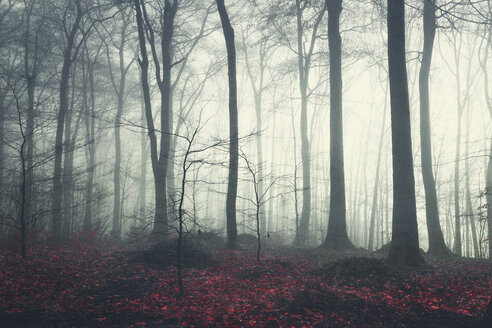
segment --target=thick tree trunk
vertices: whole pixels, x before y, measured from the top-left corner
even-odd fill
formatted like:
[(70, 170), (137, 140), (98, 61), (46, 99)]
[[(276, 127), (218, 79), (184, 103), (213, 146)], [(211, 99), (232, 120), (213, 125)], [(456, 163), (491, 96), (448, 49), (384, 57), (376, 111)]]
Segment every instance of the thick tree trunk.
[[(4, 161), (5, 157), (4, 150), (4, 143), (3, 141), (5, 137), (5, 124), (6, 108), (4, 104), (5, 100), (5, 95), (2, 91), (2, 93), (0, 93), (0, 183), (1, 185), (5, 185), (4, 176)], [(0, 207), (4, 206), (3, 202), (4, 196), (3, 198), (3, 193), (0, 192)]]
[(416, 210), (415, 187), (412, 152), (410, 120), (410, 112), (405, 52), (405, 7), (404, 0), (393, 0), (388, 2), (388, 14), (387, 18), (388, 28), (388, 51), (391, 109), (393, 169), (393, 182), (394, 186), (393, 205), (393, 222), (391, 247), (388, 256), (388, 263), (399, 264), (420, 267), (425, 265), (425, 261), (420, 253)]
[(238, 118), (237, 95), (236, 68), (236, 58), (234, 38), (234, 31), (230, 23), (226, 8), (224, 4), (224, 0), (216, 0), (219, 13), (223, 29), (223, 32), (226, 44), (228, 59), (229, 100), (229, 131), (230, 137), (229, 170), (229, 174), (226, 207), (228, 248), (237, 248), (236, 202), (238, 178)]
[(349, 248), (354, 247), (347, 234), (346, 219), (345, 181), (344, 174), (343, 135), (342, 92), (342, 73), (341, 50), (341, 38), (339, 29), (340, 25), (340, 14), (342, 10), (342, 0), (326, 0), (326, 4), (328, 11), (328, 33), (330, 60), (330, 184), (331, 188), (330, 193), (330, 209), (327, 235), (323, 247), (334, 250)]
[(422, 174), (424, 186), (426, 203), (426, 217), (429, 242), (428, 254), (438, 257), (450, 258), (451, 254), (445, 243), (440, 224), (436, 189), (432, 166), (432, 147), (431, 138), (430, 115), (429, 79), (436, 25), (435, 7), (434, 0), (424, 0), (424, 7), (423, 21), (424, 27), (424, 41), (422, 61), (420, 69), (419, 80), (420, 102), (420, 127), (421, 149), (421, 158)]

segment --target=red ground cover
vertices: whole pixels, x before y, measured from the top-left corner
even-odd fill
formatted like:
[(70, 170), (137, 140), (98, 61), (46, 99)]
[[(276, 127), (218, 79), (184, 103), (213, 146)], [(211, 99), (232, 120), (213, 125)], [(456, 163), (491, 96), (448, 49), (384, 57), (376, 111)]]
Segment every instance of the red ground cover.
[(28, 260), (22, 261), (15, 252), (6, 252), (0, 255), (0, 322), (10, 327), (182, 327), (398, 327), (467, 327), (488, 326), (482, 318), (492, 294), (492, 264), (486, 261), (462, 260), (446, 263), (433, 263), (425, 271), (412, 271), (407, 268), (393, 268), (374, 258), (351, 258), (319, 260), (306, 254), (267, 251), (260, 264), (255, 261), (254, 251), (213, 251), (213, 265), (205, 268), (186, 268), (184, 273), (185, 297), (179, 298), (174, 266), (159, 268), (149, 264), (129, 260), (129, 250), (120, 245), (92, 246), (78, 243), (77, 247), (37, 247), (30, 250)]

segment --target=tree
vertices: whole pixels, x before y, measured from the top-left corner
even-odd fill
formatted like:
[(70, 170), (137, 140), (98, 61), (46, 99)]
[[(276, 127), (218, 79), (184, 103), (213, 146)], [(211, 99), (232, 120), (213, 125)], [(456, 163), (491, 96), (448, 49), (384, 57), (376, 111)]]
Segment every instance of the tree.
[[(120, 211), (121, 203), (121, 184), (120, 180), (121, 170), (121, 139), (120, 132), (121, 118), (123, 114), (126, 96), (126, 92), (127, 74), (134, 61), (133, 57), (127, 64), (125, 61), (125, 48), (129, 36), (128, 27), (131, 21), (131, 13), (124, 8), (120, 9), (121, 25), (119, 33), (114, 33), (119, 35), (119, 39), (114, 39), (112, 31), (108, 31), (107, 35), (101, 38), (107, 37), (110, 42), (105, 42), (108, 65), (110, 75), (111, 83), (117, 97), (117, 106), (114, 124), (115, 142), (115, 158), (114, 173), (113, 177), (114, 185), (113, 211), (112, 232), (113, 236), (117, 239), (121, 238), (121, 215)], [(110, 45), (117, 49), (118, 59), (118, 65), (119, 75), (115, 74), (112, 69)]]
[(432, 149), (430, 119), (429, 79), (433, 48), (434, 39), (436, 31), (436, 9), (434, 0), (425, 0), (423, 12), (424, 41), (419, 78), (420, 104), (420, 128), (421, 150), (421, 162), (426, 204), (426, 215), (429, 244), (428, 253), (434, 256), (444, 258), (448, 258), (452, 255), (445, 243), (440, 224), (436, 188), (432, 166)]
[(231, 25), (229, 17), (223, 0), (216, 0), (224, 35), (227, 50), (228, 66), (229, 96), (229, 136), (230, 140), (229, 159), (229, 173), (227, 195), (226, 204), (227, 232), (228, 248), (237, 248), (237, 234), (236, 211), (237, 186), (238, 182), (238, 159), (239, 155), (238, 144), (238, 117), (237, 94), (236, 67), (236, 56), (234, 36), (234, 31)]
[(346, 219), (345, 181), (344, 174), (343, 135), (342, 94), (342, 58), (340, 28), (340, 14), (342, 10), (342, 0), (326, 0), (326, 5), (328, 12), (328, 33), (330, 60), (330, 208), (327, 235), (323, 246), (329, 249), (334, 250), (349, 248), (354, 247), (347, 234)]
[[(267, 86), (265, 84), (265, 74), (266, 68), (274, 52), (273, 51), (275, 48), (271, 41), (270, 35), (266, 35), (262, 34), (258, 43), (258, 73), (254, 72), (248, 56), (248, 49), (245, 37), (243, 32), (243, 48), (245, 59), (246, 68), (253, 92), (256, 118), (256, 131), (257, 129), (256, 141), (258, 168), (258, 190), (259, 194), (263, 194), (264, 187), (264, 183), (263, 179), (264, 173), (262, 133), (262, 106), (263, 94)], [(265, 209), (263, 204), (259, 209), (261, 220), (261, 228), (264, 234), (267, 230), (267, 221), (265, 215)]]
[(67, 19), (67, 15), (64, 15), (63, 24), (63, 28), (65, 32), (66, 43), (63, 52), (63, 63), (61, 71), (59, 94), (59, 108), (57, 116), (57, 122), (54, 157), (55, 161), (53, 175), (52, 204), (52, 231), (54, 239), (59, 242), (62, 238), (62, 197), (63, 193), (62, 178), (63, 135), (65, 123), (65, 118), (69, 105), (69, 101), (68, 92), (71, 67), (83, 42), (77, 43), (77, 37), (82, 19), (84, 15), (84, 11), (81, 4), (81, 0), (72, 0), (66, 6), (66, 13), (73, 13), (74, 17), (72, 23)]
[(326, 8), (326, 4), (316, 15), (315, 21), (312, 30), (311, 36), (308, 42), (308, 47), (306, 48), (304, 42), (304, 31), (303, 13), (307, 8), (309, 1), (296, 0), (297, 47), (297, 54), (299, 78), (299, 85), (301, 96), (301, 114), (300, 123), (301, 145), (302, 174), (303, 178), (302, 205), (301, 215), (297, 232), (294, 243), (301, 246), (306, 244), (309, 232), (309, 224), (311, 212), (311, 162), (307, 123), (308, 119), (308, 101), (310, 93), (308, 85), (311, 66), (311, 61), (317, 36), (318, 28), (320, 24)]
[[(141, 57), (139, 63), (141, 70), (141, 79), (148, 133), (150, 142), (151, 162), (154, 175), (155, 193), (155, 211), (154, 224), (152, 232), (157, 238), (166, 236), (168, 229), (168, 213), (167, 184), (166, 180), (168, 165), (171, 133), (170, 129), (172, 92), (171, 91), (171, 71), (173, 66), (172, 57), (172, 44), (174, 32), (174, 22), (178, 8), (179, 1), (175, 0), (171, 2), (167, 0), (162, 5), (161, 30), (159, 34), (161, 38), (161, 61), (159, 60), (156, 48), (154, 28), (146, 10), (145, 1), (134, 0), (135, 7)], [(146, 46), (146, 38), (148, 37), (155, 69), (155, 75), (161, 98), (160, 117), (161, 121), (160, 138), (160, 148), (158, 152), (156, 131), (152, 109), (149, 82), (149, 63)]]
[(378, 148), (378, 155), (376, 167), (376, 173), (374, 186), (372, 203), (370, 219), (369, 227), (368, 244), (368, 250), (373, 252), (374, 248), (374, 234), (376, 217), (376, 213), (378, 198), (378, 194), (380, 175), (380, 171), (383, 143), (384, 136), (384, 132), (386, 128), (387, 100), (387, 95), (388, 89), (386, 86), (385, 91), (384, 110), (380, 136)]
[[(253, 198), (245, 198), (245, 200), (252, 204), (254, 209), (254, 213), (252, 216), (255, 220), (255, 228), (257, 236), (257, 246), (256, 259), (258, 263), (260, 261), (260, 257), (262, 241), (262, 234), (265, 235), (265, 231), (261, 230), (263, 229), (261, 223), (263, 219), (261, 216), (265, 214), (261, 210), (267, 202), (272, 199), (268, 196), (269, 189), (273, 187), (277, 180), (277, 178), (271, 179), (265, 190), (262, 189), (264, 184), (264, 180), (266, 180), (266, 177), (260, 176), (260, 166), (252, 164), (244, 152), (241, 151), (240, 157), (244, 160), (246, 167), (246, 171), (251, 177), (250, 181), (253, 185)], [(280, 197), (279, 193), (273, 197)], [(262, 187), (260, 190), (260, 184)]]
[(393, 171), (394, 192), (393, 197), (393, 218), (392, 239), (388, 259), (388, 263), (420, 267), (425, 265), (425, 261), (420, 253), (417, 222), (415, 193), (410, 122), (410, 112), (405, 52), (405, 5), (404, 0), (393, 0), (388, 2), (387, 8), (388, 40), (388, 57), (391, 107)]
[[(489, 156), (487, 164), (485, 184), (486, 199), (487, 209), (487, 224), (488, 234), (486, 239), (488, 243), (489, 260), (492, 260), (492, 187), (492, 137), (489, 136)], [(487, 59), (489, 58), (489, 52), (492, 45), (492, 30), (490, 26), (486, 24), (485, 29), (485, 34), (484, 38), (486, 39), (484, 53), (479, 59), (481, 69), (483, 73), (484, 81), (484, 96), (490, 118), (492, 119), (492, 95), (490, 94), (489, 75), (487, 63)], [(489, 17), (492, 17), (492, 6), (489, 1), (488, 6), (488, 13)], [(489, 308), (492, 309), (492, 303), (490, 303)], [(490, 311), (491, 315), (492, 311)]]

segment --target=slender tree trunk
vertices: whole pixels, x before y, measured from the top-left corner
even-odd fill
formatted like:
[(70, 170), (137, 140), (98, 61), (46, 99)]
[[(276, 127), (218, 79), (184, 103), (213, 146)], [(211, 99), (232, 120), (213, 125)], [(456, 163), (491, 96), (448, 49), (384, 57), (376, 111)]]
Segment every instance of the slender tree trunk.
[[(469, 152), (469, 144), (470, 116), (471, 114), (469, 109), (467, 117), (466, 132), (465, 155), (465, 203), (466, 209), (467, 229), (467, 237), (469, 232), (469, 228), (471, 228), (472, 240), (473, 243), (474, 257), (479, 257), (479, 248), (478, 241), (475, 224), (475, 219), (473, 211), (472, 199), (470, 187), (470, 175)], [(467, 247), (471, 246), (470, 245), (469, 241), (467, 241)]]
[[(171, 78), (172, 60), (172, 45), (174, 30), (174, 21), (178, 7), (178, 1), (166, 1), (163, 11), (162, 28), (160, 32), (161, 40), (161, 45), (162, 67), (158, 61), (154, 42), (154, 33), (146, 15), (145, 6), (145, 1), (134, 0), (138, 30), (140, 50), (142, 59), (138, 61), (141, 69), (142, 88), (144, 95), (144, 99), (148, 133), (150, 142), (151, 154), (151, 159), (154, 176), (155, 190), (155, 215), (152, 233), (157, 240), (166, 236), (169, 228), (168, 221), (167, 175), (170, 147), (171, 132), (170, 129), (172, 94)], [(150, 44), (156, 68), (156, 77), (160, 92), (161, 100), (161, 112), (160, 123), (161, 128), (160, 137), (160, 151), (157, 150), (157, 139), (155, 131), (153, 115), (151, 105), (151, 101), (148, 72), (149, 68), (148, 57), (146, 47), (146, 35), (144, 29), (144, 17), (147, 22), (148, 33), (152, 36)], [(162, 70), (162, 80), (161, 77), (161, 68)]]
[(388, 262), (395, 264), (400, 264), (419, 267), (425, 265), (425, 261), (420, 253), (416, 210), (415, 187), (412, 152), (410, 120), (410, 112), (405, 52), (405, 7), (404, 0), (393, 0), (388, 2), (388, 14), (387, 18), (388, 28), (388, 49), (392, 132), (393, 176), (394, 191), (393, 200), (393, 222), (391, 247), (388, 256)]
[(26, 222), (26, 205), (27, 207), (26, 198), (26, 182), (27, 173), (25, 153), (26, 140), (26, 136), (24, 131), (22, 131), (22, 126), (21, 129), (23, 140), (20, 150), (21, 164), (21, 202), (20, 215), (21, 249), (21, 255), (23, 260), (27, 259), (26, 248)]
[[(275, 170), (274, 161), (276, 154), (275, 150), (276, 126), (276, 112), (273, 112), (272, 119), (273, 123), (272, 130), (271, 144), (270, 165), (270, 173), (271, 179), (274, 179), (275, 174)], [(267, 214), (268, 222), (268, 229), (273, 230), (278, 230), (274, 228), (273, 217), (273, 201), (269, 201), (268, 206), (268, 216)], [(274, 191), (274, 187), (270, 187), (269, 199), (273, 200)], [(276, 220), (275, 225), (276, 227), (277, 225), (278, 220)]]
[[(147, 166), (147, 147), (146, 132), (142, 131), (140, 139), (141, 147), (141, 163), (140, 168), (139, 191), (139, 197), (140, 201), (139, 214), (140, 219), (143, 220), (146, 216), (146, 188)], [(145, 124), (145, 107), (142, 99), (141, 110), (142, 108), (141, 118), (142, 124)]]
[(317, 34), (317, 30), (323, 16), (325, 10), (325, 6), (319, 14), (314, 24), (309, 47), (309, 50), (304, 49), (303, 40), (304, 25), (302, 19), (303, 10), (300, 0), (296, 0), (297, 41), (298, 70), (299, 72), (299, 86), (301, 98), (300, 128), (301, 142), (302, 178), (303, 182), (302, 197), (302, 207), (299, 225), (299, 231), (294, 242), (297, 245), (302, 246), (306, 244), (309, 234), (309, 224), (311, 213), (311, 165), (310, 148), (307, 123), (308, 119), (307, 115), (308, 105), (308, 88), (309, 74), (311, 66), (311, 59)]
[(59, 97), (59, 110), (57, 116), (57, 124), (55, 141), (54, 164), (52, 196), (52, 233), (55, 241), (58, 242), (62, 239), (62, 196), (63, 192), (62, 177), (63, 136), (65, 121), (65, 116), (69, 106), (68, 95), (68, 91), (70, 76), (70, 69), (73, 62), (72, 51), (74, 47), (75, 39), (83, 14), (81, 6), (81, 0), (75, 0), (77, 11), (77, 15), (71, 28), (64, 51), (64, 56), (60, 80)]
[[(127, 71), (125, 65), (124, 52), (124, 48), (126, 41), (126, 24), (125, 20), (120, 35), (120, 43), (118, 47), (119, 57), (119, 80), (118, 89), (116, 90), (117, 98), (117, 109), (115, 117), (115, 124), (114, 128), (115, 138), (115, 161), (113, 181), (114, 193), (113, 206), (112, 234), (114, 238), (119, 239), (121, 238), (121, 202), (121, 139), (120, 132), (121, 118), (123, 114), (126, 82), (126, 73)], [(108, 65), (112, 65), (111, 64), (108, 58)], [(114, 84), (115, 90), (117, 86)], [(114, 82), (114, 77), (112, 77), (112, 78)]]
[(455, 158), (454, 183), (454, 202), (455, 224), (455, 228), (454, 253), (461, 257), (462, 255), (461, 227), (460, 199), (460, 167), (461, 133), (462, 122), (461, 117), (461, 111), (459, 107), (458, 109), (457, 132)]
[(227, 195), (226, 206), (227, 228), (228, 248), (237, 248), (236, 202), (238, 178), (238, 118), (237, 95), (236, 68), (236, 55), (234, 39), (234, 31), (231, 25), (226, 8), (224, 4), (224, 0), (216, 0), (217, 5), (222, 25), (227, 50), (228, 66), (229, 94), (229, 131), (230, 137), (229, 170), (229, 174)]
[[(489, 153), (490, 151), (489, 159), (487, 167), (486, 176), (486, 204), (492, 204), (492, 138), (490, 138), (490, 146)], [(485, 238), (488, 239), (489, 253), (489, 260), (492, 260), (492, 206), (487, 206), (487, 223), (488, 233)]]
[(349, 248), (354, 247), (347, 234), (346, 220), (345, 180), (344, 173), (343, 136), (342, 91), (342, 66), (340, 26), (340, 16), (342, 9), (342, 0), (326, 0), (326, 4), (328, 11), (328, 34), (330, 58), (330, 183), (331, 187), (330, 192), (330, 209), (327, 236), (324, 243), (324, 247), (334, 250)]
[(32, 59), (32, 63), (30, 63), (30, 52), (31, 48), (29, 37), (31, 32), (30, 23), (34, 2), (34, 1), (30, 3), (27, 15), (26, 29), (24, 43), (24, 72), (27, 84), (27, 114), (25, 135), (27, 140), (26, 143), (25, 166), (25, 181), (24, 185), (25, 191), (25, 197), (22, 198), (25, 203), (25, 211), (24, 215), (25, 219), (29, 219), (31, 217), (33, 209), (32, 203), (33, 197), (33, 183), (34, 173), (33, 169), (34, 163), (34, 132), (35, 110), (34, 98), (35, 94), (35, 87), (37, 82), (38, 66), (39, 59), (38, 56), (38, 42), (39, 28), (36, 34), (33, 46), (34, 47), (34, 51)]
[[(258, 133), (256, 137), (257, 163), (258, 175), (258, 194), (263, 197), (264, 191), (264, 169), (263, 156), (262, 133), (262, 115), (261, 96), (261, 92), (255, 98), (256, 127)], [(265, 209), (265, 203), (261, 202), (259, 206), (259, 213), (258, 213), (260, 220), (261, 230), (263, 234), (267, 234), (267, 221)]]
[[(70, 104), (65, 117), (64, 140), (65, 148), (63, 162), (63, 170), (62, 185), (63, 189), (62, 204), (63, 209), (62, 238), (66, 240), (70, 239), (70, 229), (72, 224), (73, 200), (73, 158), (74, 146), (72, 142), (72, 123), (75, 101), (75, 80), (72, 79), (70, 100)], [(76, 70), (75, 65), (72, 65), (72, 76), (75, 77)]]
[(387, 88), (385, 94), (383, 118), (381, 129), (378, 150), (378, 157), (376, 167), (376, 173), (374, 186), (372, 203), (370, 221), (369, 230), (368, 251), (374, 251), (374, 232), (376, 217), (376, 209), (378, 205), (378, 198), (379, 190), (378, 192), (381, 161), (384, 136), (384, 132), (386, 127), (387, 99)]
[(422, 172), (426, 201), (426, 213), (427, 227), (429, 242), (429, 248), (428, 253), (434, 256), (448, 258), (452, 255), (445, 243), (440, 224), (436, 189), (432, 165), (432, 149), (430, 119), (429, 79), (433, 48), (436, 29), (436, 21), (434, 0), (424, 0), (424, 7), (423, 21), (424, 27), (424, 41), (422, 61), (420, 69), (419, 80), (420, 102), (420, 127), (421, 149), (421, 160)]
[(89, 86), (90, 102), (86, 108), (86, 122), (88, 150), (89, 155), (88, 166), (88, 175), (86, 187), (86, 198), (85, 211), (83, 225), (84, 230), (89, 231), (92, 227), (92, 221), (93, 193), (94, 177), (96, 165), (96, 153), (95, 130), (95, 94), (94, 71), (94, 64), (89, 61), (87, 82), (86, 80), (84, 83), (84, 95), (85, 93), (86, 85), (88, 81)]

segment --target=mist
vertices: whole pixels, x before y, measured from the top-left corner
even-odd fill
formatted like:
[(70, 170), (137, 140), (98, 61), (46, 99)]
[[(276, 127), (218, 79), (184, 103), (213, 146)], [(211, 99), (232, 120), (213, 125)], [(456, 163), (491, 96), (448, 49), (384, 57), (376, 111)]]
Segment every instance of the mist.
[[(7, 300), (0, 305), (0, 318), (13, 327), (64, 326), (88, 327), (187, 326), (321, 326), (487, 326), (492, 318), (491, 295), (492, 210), (487, 206), (492, 199), (491, 135), (492, 95), (489, 72), (492, 68), (492, 2), (429, 0), (362, 1), (86, 0), (0, 1), (0, 262), (0, 295)], [(54, 295), (61, 295), (56, 284), (69, 278), (64, 294), (85, 299), (59, 310), (35, 290), (21, 287), (21, 280), (43, 285)], [(197, 288), (202, 278), (211, 283), (210, 290)], [(64, 269), (85, 277), (67, 278)]]

